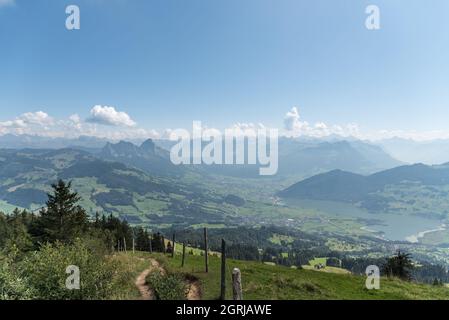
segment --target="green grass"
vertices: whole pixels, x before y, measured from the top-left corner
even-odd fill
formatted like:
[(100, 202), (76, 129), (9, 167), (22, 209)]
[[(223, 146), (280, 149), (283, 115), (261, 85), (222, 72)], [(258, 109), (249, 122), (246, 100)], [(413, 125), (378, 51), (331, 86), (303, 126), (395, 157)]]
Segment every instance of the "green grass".
[(116, 253), (110, 257), (110, 259), (119, 263), (120, 269), (116, 271), (127, 275), (123, 278), (127, 280), (120, 284), (120, 289), (109, 299), (116, 300), (135, 300), (140, 298), (140, 294), (135, 284), (135, 281), (139, 274), (149, 267), (149, 263), (148, 259), (150, 255), (148, 253), (140, 252), (136, 252), (134, 255), (130, 252), (127, 253), (122, 252)]
[[(204, 250), (186, 245), (186, 256), (188, 256), (192, 254), (198, 256), (203, 256), (204, 254)], [(181, 255), (183, 250), (183, 248), (182, 243), (176, 242), (175, 243), (175, 253)], [(221, 253), (209, 250), (209, 255), (221, 256)], [(168, 243), (172, 243), (172, 240), (168, 239), (165, 239), (165, 245), (167, 246)]]
[[(339, 274), (296, 269), (279, 266), (272, 266), (257, 262), (227, 260), (226, 275), (227, 288), (226, 295), (227, 299), (232, 298), (231, 285), (231, 270), (236, 267), (240, 269), (242, 273), (243, 293), (246, 300), (252, 299), (259, 300), (263, 299), (276, 300), (331, 299), (360, 299), (364, 300), (375, 299), (449, 299), (449, 289), (442, 287), (435, 287), (428, 285), (404, 282), (397, 279), (391, 279), (381, 278), (381, 290), (366, 290), (365, 285), (365, 277), (345, 274)], [(160, 254), (155, 254), (152, 256), (159, 260), (168, 271), (174, 273), (180, 273), (192, 275), (200, 280), (202, 287), (203, 299), (209, 300), (218, 298), (220, 293), (220, 258), (210, 256), (209, 273), (204, 272), (204, 257), (187, 255), (185, 268), (181, 268), (181, 255), (176, 255), (174, 259)]]
[(325, 268), (321, 269), (318, 270), (313, 267), (309, 265), (301, 266), (306, 270), (311, 270), (319, 272), (331, 273), (338, 274), (350, 274), (351, 272), (345, 269), (334, 267), (326, 266)]
[(269, 239), (268, 239), (271, 243), (279, 245), (281, 245), (283, 241), (284, 242), (287, 244), (289, 244), (293, 243), (295, 239), (293, 237), (279, 234), (273, 234), (273, 236)]
[(326, 266), (327, 262), (327, 258), (323, 257), (325, 258), (314, 258), (314, 259), (309, 261), (309, 265), (313, 267), (314, 266), (318, 264), (322, 264), (322, 265)]
[(224, 228), (227, 226), (224, 224), (217, 224), (201, 223), (202, 224), (197, 224), (191, 225), (192, 228), (197, 229), (207, 228), (210, 229), (219, 229)]

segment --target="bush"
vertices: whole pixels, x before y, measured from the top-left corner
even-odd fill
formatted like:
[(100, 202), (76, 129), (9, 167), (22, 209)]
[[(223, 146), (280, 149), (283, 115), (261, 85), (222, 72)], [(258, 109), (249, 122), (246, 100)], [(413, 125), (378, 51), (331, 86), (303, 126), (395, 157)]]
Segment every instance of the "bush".
[(33, 290), (27, 285), (27, 280), (18, 273), (14, 267), (12, 262), (9, 258), (0, 256), (0, 300), (26, 300), (33, 299), (34, 295)]
[[(65, 245), (58, 242), (54, 244), (47, 244), (42, 246), (40, 251), (34, 252), (23, 261), (22, 267), (35, 293), (37, 299), (49, 300), (86, 299), (106, 299), (113, 294), (115, 281), (114, 276), (118, 267), (114, 262), (109, 261), (102, 255), (88, 248), (84, 242), (78, 239), (71, 245)], [(80, 290), (70, 290), (66, 288), (66, 279), (70, 276), (66, 272), (66, 268), (71, 265), (79, 266), (80, 274)]]
[(185, 283), (183, 278), (179, 275), (175, 274), (170, 274), (165, 276), (158, 272), (153, 272), (147, 279), (147, 281), (152, 289), (153, 289), (158, 300), (185, 300), (187, 287)]

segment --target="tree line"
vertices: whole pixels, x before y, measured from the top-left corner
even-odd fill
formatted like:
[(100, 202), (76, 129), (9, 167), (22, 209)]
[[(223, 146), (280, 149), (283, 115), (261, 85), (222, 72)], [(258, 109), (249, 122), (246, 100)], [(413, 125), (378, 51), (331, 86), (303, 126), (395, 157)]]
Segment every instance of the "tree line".
[[(134, 250), (163, 252), (169, 249), (165, 245), (163, 236), (159, 233), (153, 234), (140, 227), (132, 227), (125, 221), (111, 215), (100, 215), (90, 218), (79, 204), (80, 198), (77, 193), (71, 190), (71, 183), (60, 180), (52, 186), (52, 193), (48, 195), (46, 206), (37, 212), (16, 209), (9, 215), (0, 212), (0, 300), (23, 299), (63, 300), (68, 299), (112, 299), (121, 298), (123, 293), (129, 291), (128, 284), (133, 282), (134, 275), (129, 270), (129, 260), (132, 256), (111, 255), (110, 252), (126, 250), (127, 245), (129, 251), (134, 243)], [(80, 290), (67, 290), (67, 266), (75, 266), (81, 271)]]
[(127, 222), (112, 215), (101, 215), (97, 213), (92, 220), (83, 208), (78, 204), (81, 199), (76, 192), (71, 191), (71, 183), (60, 180), (52, 186), (53, 193), (48, 195), (48, 200), (45, 207), (40, 209), (37, 213), (26, 210), (15, 209), (10, 216), (0, 212), (0, 247), (5, 252), (17, 251), (22, 253), (39, 249), (45, 243), (55, 243), (70, 244), (79, 238), (88, 238), (100, 240), (108, 250), (119, 250), (130, 249), (133, 244), (136, 250), (162, 252), (166, 250), (163, 237), (160, 233), (152, 234), (142, 227), (131, 227)]

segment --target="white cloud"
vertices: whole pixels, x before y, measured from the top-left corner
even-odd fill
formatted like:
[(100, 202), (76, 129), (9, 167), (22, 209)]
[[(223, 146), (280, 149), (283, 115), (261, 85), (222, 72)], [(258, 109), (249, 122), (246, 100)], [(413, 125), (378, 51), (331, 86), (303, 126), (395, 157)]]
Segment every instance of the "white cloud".
[(42, 111), (39, 111), (35, 112), (30, 112), (22, 114), (22, 115), (18, 118), (22, 120), (27, 124), (45, 125), (49, 125), (53, 124), (53, 118), (51, 117), (46, 113)]
[(136, 122), (132, 120), (130, 116), (127, 113), (118, 111), (113, 107), (96, 105), (90, 110), (91, 116), (87, 121), (92, 123), (96, 123), (106, 125), (115, 126), (136, 127)]
[(308, 122), (302, 122), (300, 119), (299, 111), (297, 107), (293, 107), (290, 111), (286, 113), (284, 120), (284, 127), (287, 131), (296, 132), (300, 132), (304, 127), (308, 126)]
[(256, 123), (243, 123), (237, 122), (229, 128), (227, 129), (233, 129), (232, 136), (243, 136), (248, 137), (257, 136), (259, 130), (267, 129), (264, 124), (260, 123), (254, 124)]
[(9, 128), (22, 128), (26, 127), (26, 125), (24, 121), (20, 119), (16, 119), (14, 120), (10, 120), (2, 122), (0, 122), (0, 127)]
[[(169, 138), (172, 130), (167, 128), (162, 135), (155, 130), (140, 128), (126, 113), (117, 111), (112, 107), (95, 106), (91, 111), (91, 117), (84, 121), (78, 114), (73, 114), (65, 119), (55, 119), (43, 111), (28, 112), (11, 119), (0, 121), (0, 135), (9, 134), (19, 135), (23, 134), (50, 137), (76, 138), (80, 136), (89, 136), (110, 139), (110, 140), (160, 138), (165, 139)], [(343, 137), (351, 137), (373, 141), (395, 137), (423, 141), (439, 139), (449, 139), (449, 130), (412, 131), (414, 130), (375, 130), (371, 131), (363, 130), (355, 123), (343, 124), (330, 124), (323, 122), (318, 122), (312, 125), (301, 119), (299, 109), (293, 108), (284, 116), (284, 130), (279, 130), (280, 136), (295, 137), (302, 136), (320, 138), (336, 135)], [(237, 129), (243, 135), (252, 130), (256, 132), (267, 127), (260, 123), (237, 122), (227, 129)], [(216, 129), (202, 125), (202, 129), (211, 131)], [(221, 132), (226, 133), (224, 128)]]
[(69, 117), (70, 124), (68, 125), (72, 125), (75, 129), (80, 130), (82, 129), (82, 125), (80, 116), (78, 114), (74, 114)]
[(13, 120), (8, 120), (0, 123), (0, 127), (15, 129), (19, 128), (23, 129), (33, 125), (44, 126), (52, 125), (54, 120), (49, 115), (41, 111), (36, 112), (31, 112), (25, 113)]
[(79, 115), (78, 114), (74, 114), (70, 116), (69, 119), (70, 120), (74, 123), (80, 123), (81, 121), (81, 119)]
[(345, 137), (353, 137), (358, 139), (374, 141), (396, 137), (418, 141), (427, 141), (439, 139), (449, 139), (449, 130), (432, 130), (426, 131), (404, 130), (372, 130), (374, 131), (361, 130), (358, 124), (354, 123), (344, 124), (346, 125), (336, 124), (330, 125), (323, 122), (318, 122), (312, 126), (306, 121), (301, 120), (299, 109), (295, 107), (285, 114), (284, 121), (284, 130), (283, 135), (290, 137), (295, 137), (304, 136), (309, 137), (322, 138), (334, 135)]
[(284, 135), (290, 137), (296, 137), (303, 136), (319, 138), (326, 137), (332, 135), (337, 135), (345, 137), (351, 136), (354, 137), (359, 137), (360, 135), (359, 128), (357, 124), (336, 125), (330, 125), (323, 122), (318, 122), (313, 125), (310, 124), (306, 121), (301, 120), (301, 119), (298, 107), (294, 107), (285, 114), (284, 121)]
[[(77, 138), (80, 136), (91, 136), (101, 138), (106, 138), (111, 140), (134, 139), (160, 138), (159, 132), (153, 130), (149, 130), (137, 127), (131, 119), (114, 110), (111, 114), (117, 117), (109, 120), (116, 125), (108, 126), (98, 125), (99, 121), (84, 121), (78, 114), (74, 114), (65, 119), (56, 119), (42, 111), (25, 113), (12, 120), (0, 121), (0, 135), (8, 134), (23, 135), (21, 134), (58, 138)], [(122, 125), (120, 129), (115, 126)]]

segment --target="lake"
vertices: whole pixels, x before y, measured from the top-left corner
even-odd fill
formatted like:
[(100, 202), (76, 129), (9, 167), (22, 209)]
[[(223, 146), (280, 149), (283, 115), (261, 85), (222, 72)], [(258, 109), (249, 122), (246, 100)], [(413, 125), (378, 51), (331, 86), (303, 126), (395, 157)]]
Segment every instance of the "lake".
[[(309, 200), (290, 200), (285, 203), (299, 208), (319, 210), (329, 214), (345, 217), (351, 217), (371, 220), (364, 229), (376, 232), (383, 232), (385, 238), (391, 240), (406, 240), (412, 242), (416, 242), (426, 233), (434, 231), (445, 230), (441, 220), (430, 219), (419, 216), (404, 215), (393, 213), (371, 213), (364, 209), (345, 203), (329, 201)], [(373, 221), (378, 219), (378, 222)]]

